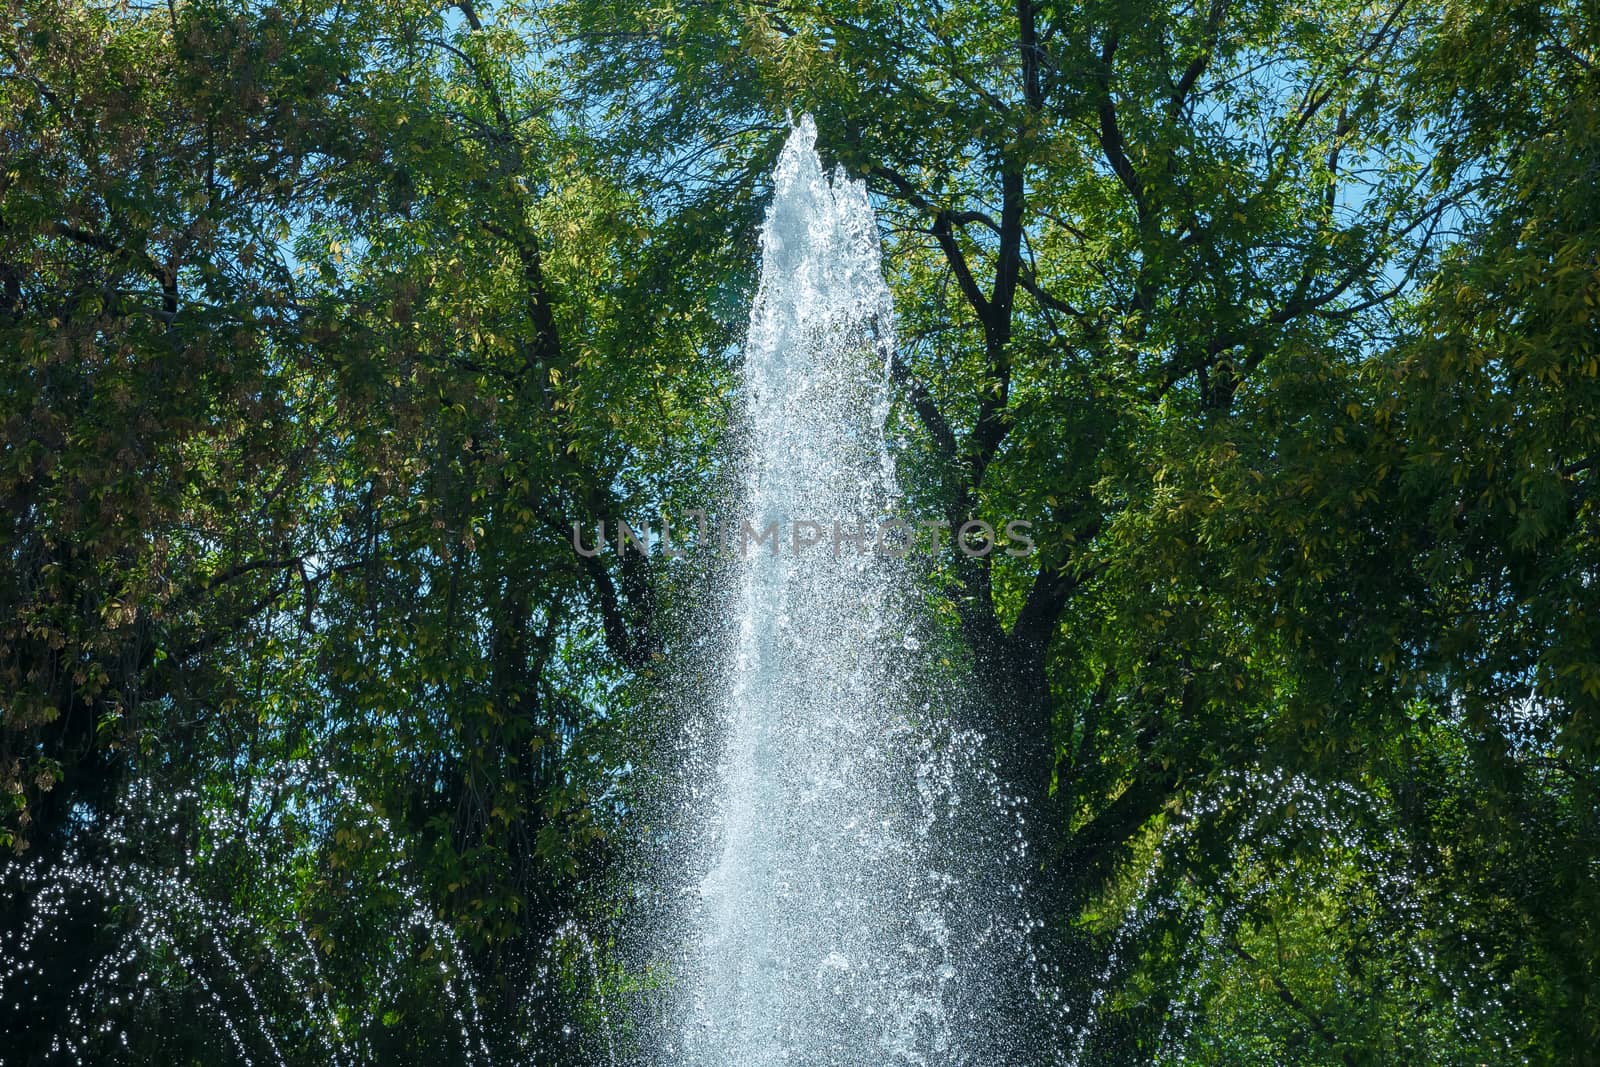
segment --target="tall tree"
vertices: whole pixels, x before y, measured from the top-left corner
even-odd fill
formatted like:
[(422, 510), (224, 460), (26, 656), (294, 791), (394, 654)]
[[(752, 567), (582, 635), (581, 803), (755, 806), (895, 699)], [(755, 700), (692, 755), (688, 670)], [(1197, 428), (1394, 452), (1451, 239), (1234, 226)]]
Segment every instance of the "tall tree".
[[(410, 953), (408, 907), (383, 870), (399, 864), (486, 976), (484, 1013), (508, 1048), (539, 1033), (523, 996), (599, 860), (630, 721), (616, 666), (648, 673), (659, 641), (649, 621), (659, 594), (640, 557), (584, 559), (571, 551), (571, 523), (624, 517), (697, 478), (716, 428), (725, 339), (702, 297), (721, 284), (722, 242), (660, 249), (648, 203), (600, 168), (571, 103), (546, 69), (549, 41), (529, 12), (461, 6), (186, 3), (149, 11), (53, 2), (21, 5), (0, 32), (7, 153), (0, 188), (5, 474), (0, 476), (8, 566), (0, 602), (0, 764), (9, 870), (177, 869), (224, 914), (254, 916), (278, 932), (233, 954), (269, 971), (308, 929), (344, 981), (342, 1009), (388, 1033), (359, 1038), (394, 1059), (438, 1055), (456, 1040), (426, 957), (408, 961), (408, 1006), (372, 1016), (367, 1006), (391, 993), (370, 961)], [(117, 916), (164, 904), (74, 888), (59, 916), (22, 884), (8, 884), (4, 944), (21, 947), (42, 922), (56, 943), (27, 987), (44, 991), (41, 1010), (5, 1028), (26, 1056), (67, 1040), (84, 984), (120, 953)], [(308, 875), (284, 888), (284, 871), (256, 867), (209, 807), (171, 801), (198, 789)], [(208, 966), (213, 987), (248, 992), (225, 957), (155, 968), (204, 1009)], [(182, 810), (171, 845), (125, 839), (134, 802)], [(244, 1033), (239, 1055), (265, 1055), (303, 1025), (290, 1008)], [(171, 1017), (139, 1054), (179, 1056), (197, 1031)], [(115, 992), (91, 993), (108, 1015), (130, 1026)], [(333, 808), (321, 821), (285, 815)]]
[[(1358, 781), (1374, 798), (1415, 785), (1416, 752), (1450, 750), (1430, 725), (1455, 721), (1463, 653), (1489, 633), (1456, 625), (1466, 605), (1439, 588), (1440, 563), (1500, 575), (1499, 546), (1577, 524), (1586, 545), (1586, 445), (1560, 446), (1560, 467), (1545, 460), (1563, 419), (1587, 426), (1586, 392), (1570, 391), (1549, 421), (1530, 425), (1465, 406), (1449, 439), (1488, 417), (1536, 476), (1546, 510), (1466, 544), (1438, 542), (1439, 480), (1459, 475), (1445, 446), (1419, 447), (1409, 409), (1433, 389), (1390, 369), (1430, 329), (1444, 287), (1440, 253), (1485, 238), (1473, 221), (1497, 210), (1490, 171), (1537, 136), (1564, 153), (1573, 134), (1489, 119), (1535, 100), (1582, 99), (1590, 69), (1579, 12), (1562, 5), (1524, 5), (1501, 18), (1468, 5), (1219, 3), (882, 4), (565, 5), (593, 94), (607, 101), (624, 150), (674, 176), (688, 200), (745, 171), (750, 138), (773, 141), (787, 112), (813, 111), (826, 148), (878, 196), (901, 329), (896, 372), (909, 420), (916, 503), (956, 527), (970, 515), (1030, 519), (1040, 551), (1022, 561), (949, 552), (938, 575), (983, 694), (976, 725), (1007, 742), (1014, 780), (1032, 800), (1039, 893), (1082, 1013), (1115, 926), (1079, 920), (1125, 898), (1158, 830), (1207, 822), (1191, 874), (1237, 877), (1223, 843), (1259, 821), (1251, 802), (1211, 803), (1244, 774)], [(1313, 1056), (1348, 1062), (1359, 1044), (1279, 972), (1282, 996)], [(1104, 1025), (1097, 1054), (1136, 1058), (1172, 987)], [(1465, 27), (1490, 28), (1484, 48), (1520, 43), (1494, 66), (1510, 91), (1467, 94), (1465, 141), (1453, 90), (1482, 71)], [(1586, 652), (1536, 688), (1539, 700), (1585, 703)], [(1505, 685), (1532, 685), (1528, 672), (1494, 657), (1480, 669), (1496, 683), (1474, 722), (1505, 712)], [(1521, 655), (1589, 647), (1584, 610)], [(1487, 297), (1478, 315), (1527, 344), (1524, 319)], [(1588, 284), (1582, 242), (1564, 248), (1573, 311)], [(1519, 195), (1530, 204), (1574, 179), (1564, 167)], [(1503, 599), (1505, 632), (1522, 632), (1530, 602)], [(1560, 265), (1523, 260), (1525, 293)], [(1315, 855), (1323, 828), (1301, 824), (1296, 847)], [(1572, 347), (1586, 348), (1588, 320), (1574, 314)], [(1555, 76), (1571, 88), (1548, 98), (1538, 86)], [(1500, 263), (1504, 245), (1490, 241), (1481, 261)], [(1550, 542), (1527, 539), (1529, 565)], [(1211, 916), (1241, 912), (1213, 898)], [(1504, 413), (1527, 398), (1508, 389)]]

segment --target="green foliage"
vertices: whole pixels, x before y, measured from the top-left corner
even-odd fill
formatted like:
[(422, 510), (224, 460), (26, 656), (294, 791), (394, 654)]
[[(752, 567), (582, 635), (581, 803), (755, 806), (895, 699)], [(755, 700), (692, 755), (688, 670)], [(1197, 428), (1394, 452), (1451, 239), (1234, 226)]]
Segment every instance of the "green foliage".
[[(71, 856), (180, 872), (203, 901), (252, 924), (228, 943), (253, 975), (299, 960), (258, 991), (282, 1052), (315, 1063), (328, 1016), (366, 1057), (402, 1063), (464, 1054), (439, 971), (473, 977), (481, 1040), (542, 1062), (583, 1058), (583, 1033), (644, 981), (579, 943), (614, 914), (614, 873), (661, 759), (659, 662), (678, 644), (683, 576), (643, 561), (576, 557), (569, 524), (687, 510), (715, 490), (765, 174), (791, 114), (814, 113), (826, 152), (873, 189), (897, 311), (901, 479), (926, 517), (1027, 519), (1040, 552), (974, 564), (952, 550), (929, 574), (929, 592), (986, 698), (972, 725), (1014, 741), (1014, 786), (1030, 796), (1044, 952), (1064, 969), (1088, 1061), (1202, 1063), (1593, 1063), (1597, 1026), (1600, 623), (1594, 457), (1600, 437), (1597, 35), (1592, 9), (1567, 2), (1068, 4), (797, 2), (260, 3), (206, 0), (160, 6), (17, 0), (0, 30), (0, 833), (14, 869)], [(205, 1061), (214, 950), (176, 937), (149, 952), (145, 1000), (96, 1008), (134, 1038), (127, 1061)], [(74, 903), (41, 988), (75, 989), (152, 899)], [(159, 841), (117, 845), (112, 829), (158, 795), (204, 797)], [(31, 1051), (74, 1026), (65, 994), (10, 1031)], [(295, 987), (316, 989), (326, 1012), (295, 1006)], [(13, 894), (0, 936), (29, 921)]]

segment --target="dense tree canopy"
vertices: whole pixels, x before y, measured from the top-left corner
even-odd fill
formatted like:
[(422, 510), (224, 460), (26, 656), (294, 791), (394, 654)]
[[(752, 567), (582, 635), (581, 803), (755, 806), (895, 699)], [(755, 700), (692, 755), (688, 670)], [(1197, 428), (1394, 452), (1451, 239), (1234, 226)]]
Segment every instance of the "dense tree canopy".
[(1018, 517), (1034, 524), (1035, 555), (939, 556), (926, 582), (948, 653), (978, 684), (972, 725), (1003, 741), (1010, 783), (1030, 804), (1033, 905), (1066, 1007), (1048, 1042), (1085, 1063), (1590, 1063), (1600, 1043), (1600, 531), (1594, 462), (1600, 435), (1600, 35), (1593, 5), (1563, 2), (1197, 0), (1173, 5), (552, 0), (495, 3), (10, 0), (0, 35), (0, 572), (0, 1025), (18, 1062), (421, 1061), (433, 1057), (582, 1062), (627, 1054), (623, 1007), (641, 980), (609, 942), (627, 895), (627, 857), (678, 740), (663, 708), (684, 677), (695, 577), (663, 558), (573, 552), (572, 520), (684, 513), (719, 486), (765, 178), (792, 115), (814, 114), (823, 151), (872, 190), (899, 321), (892, 434), (911, 506), (925, 518)]

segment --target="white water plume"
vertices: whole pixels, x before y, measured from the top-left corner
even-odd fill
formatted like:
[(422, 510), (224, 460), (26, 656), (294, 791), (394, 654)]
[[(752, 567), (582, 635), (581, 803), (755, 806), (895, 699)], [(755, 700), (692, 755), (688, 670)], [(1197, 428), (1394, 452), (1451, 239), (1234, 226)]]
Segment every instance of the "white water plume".
[[(744, 353), (739, 510), (758, 532), (771, 523), (793, 535), (742, 551), (725, 590), (735, 615), (712, 673), (715, 759), (704, 764), (683, 854), (672, 859), (690, 871), (688, 915), (662, 925), (676, 960), (656, 1061), (722, 1067), (1006, 1063), (995, 961), (1026, 938), (1014, 879), (1004, 874), (1014, 852), (975, 738), (949, 726), (950, 687), (930, 693), (906, 560), (874, 549), (879, 523), (896, 511), (898, 491), (883, 431), (891, 400), (888, 365), (894, 346), (891, 299), (882, 274), (876, 221), (863, 184), (826, 174), (815, 150), (816, 129), (808, 116), (794, 130), (776, 165), (773, 198), (762, 234), (762, 273)], [(808, 521), (824, 524), (828, 533), (807, 547)], [(657, 871), (658, 885), (678, 872)]]

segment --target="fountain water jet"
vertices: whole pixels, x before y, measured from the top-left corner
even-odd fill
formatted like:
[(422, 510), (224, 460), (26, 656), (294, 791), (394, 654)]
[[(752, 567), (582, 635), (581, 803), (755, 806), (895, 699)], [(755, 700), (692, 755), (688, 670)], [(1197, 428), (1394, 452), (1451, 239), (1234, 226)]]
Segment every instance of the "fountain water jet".
[[(684, 865), (701, 873), (686, 922), (665, 923), (680, 957), (658, 1061), (720, 1066), (1019, 1063), (1009, 1051), (997, 966), (1018, 973), (1027, 935), (1011, 865), (1016, 834), (1007, 834), (993, 774), (985, 775), (977, 739), (952, 729), (935, 692), (930, 706), (906, 561), (873, 547), (880, 521), (895, 513), (899, 490), (882, 429), (891, 406), (888, 367), (894, 344), (890, 295), (882, 275), (876, 221), (862, 183), (826, 174), (815, 150), (816, 127), (807, 115), (793, 132), (778, 161), (762, 241), (762, 274), (744, 353), (738, 511), (756, 532), (776, 522), (781, 543), (746, 546), (738, 539), (728, 585), (736, 617), (718, 657), (715, 707), (720, 757), (705, 771), (712, 810), (693, 812)], [(823, 523), (832, 535), (808, 548), (797, 539), (806, 521)]]

